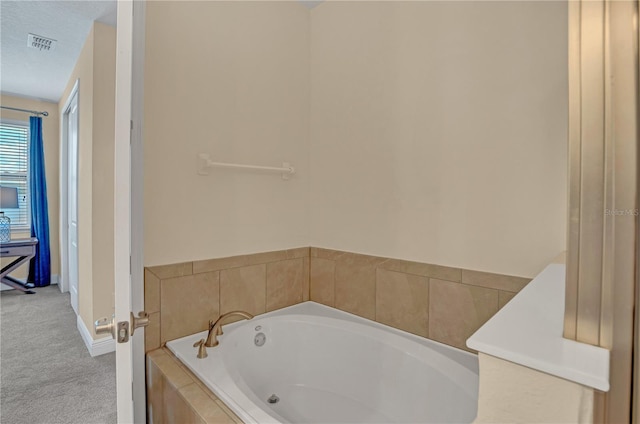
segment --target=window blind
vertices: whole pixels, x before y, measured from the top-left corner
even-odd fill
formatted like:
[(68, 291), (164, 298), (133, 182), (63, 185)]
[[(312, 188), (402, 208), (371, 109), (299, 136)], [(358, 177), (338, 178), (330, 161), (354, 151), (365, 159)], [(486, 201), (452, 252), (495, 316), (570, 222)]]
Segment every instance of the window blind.
[(18, 209), (7, 209), (2, 211), (11, 219), (11, 226), (12, 230), (30, 230), (30, 209), (28, 189), (28, 148), (29, 132), (27, 124), (0, 123), (0, 186), (14, 187), (18, 189)]

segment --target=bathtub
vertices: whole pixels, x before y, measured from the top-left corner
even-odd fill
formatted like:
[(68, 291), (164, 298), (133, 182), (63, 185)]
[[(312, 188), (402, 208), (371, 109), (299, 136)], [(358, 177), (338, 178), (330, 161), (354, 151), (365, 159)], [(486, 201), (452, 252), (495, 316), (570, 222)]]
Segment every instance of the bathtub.
[(306, 302), (225, 326), (217, 347), (207, 349), (209, 357), (199, 360), (193, 344), (208, 334), (204, 332), (168, 342), (166, 346), (245, 423), (469, 423), (475, 419), (477, 408), (478, 380), (478, 363), (475, 355), (312, 302)]

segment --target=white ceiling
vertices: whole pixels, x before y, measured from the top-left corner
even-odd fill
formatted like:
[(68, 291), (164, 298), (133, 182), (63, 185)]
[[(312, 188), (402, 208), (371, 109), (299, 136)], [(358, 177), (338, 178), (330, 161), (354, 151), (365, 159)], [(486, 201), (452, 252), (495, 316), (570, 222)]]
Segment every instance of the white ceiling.
[[(67, 83), (85, 40), (95, 20), (112, 26), (116, 24), (116, 0), (88, 1), (62, 1), (58, 0), (38, 1), (23, 0), (19, 1), (1, 0), (0, 5), (0, 89), (1, 93), (58, 102)], [(40, 51), (27, 46), (27, 38), (30, 33), (57, 40), (55, 49), (48, 51)]]

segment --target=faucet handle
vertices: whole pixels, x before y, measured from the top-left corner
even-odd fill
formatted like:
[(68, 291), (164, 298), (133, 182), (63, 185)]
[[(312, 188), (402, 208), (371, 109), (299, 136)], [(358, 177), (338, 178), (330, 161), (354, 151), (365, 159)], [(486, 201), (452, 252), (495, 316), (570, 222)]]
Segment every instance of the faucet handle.
[(207, 357), (208, 356), (205, 344), (205, 339), (201, 339), (201, 340), (195, 343), (194, 343), (193, 347), (198, 347), (198, 351), (197, 358), (202, 359)]

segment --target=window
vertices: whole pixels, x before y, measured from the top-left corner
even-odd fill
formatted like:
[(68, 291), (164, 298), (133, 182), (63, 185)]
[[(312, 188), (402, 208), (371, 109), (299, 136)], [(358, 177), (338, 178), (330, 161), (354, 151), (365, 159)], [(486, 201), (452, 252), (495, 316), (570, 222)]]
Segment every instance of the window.
[(26, 231), (30, 230), (30, 208), (28, 190), (28, 151), (29, 129), (28, 124), (24, 122), (0, 122), (0, 186), (17, 187), (19, 208), (17, 209), (7, 209), (3, 211), (11, 220), (11, 227), (12, 231)]

